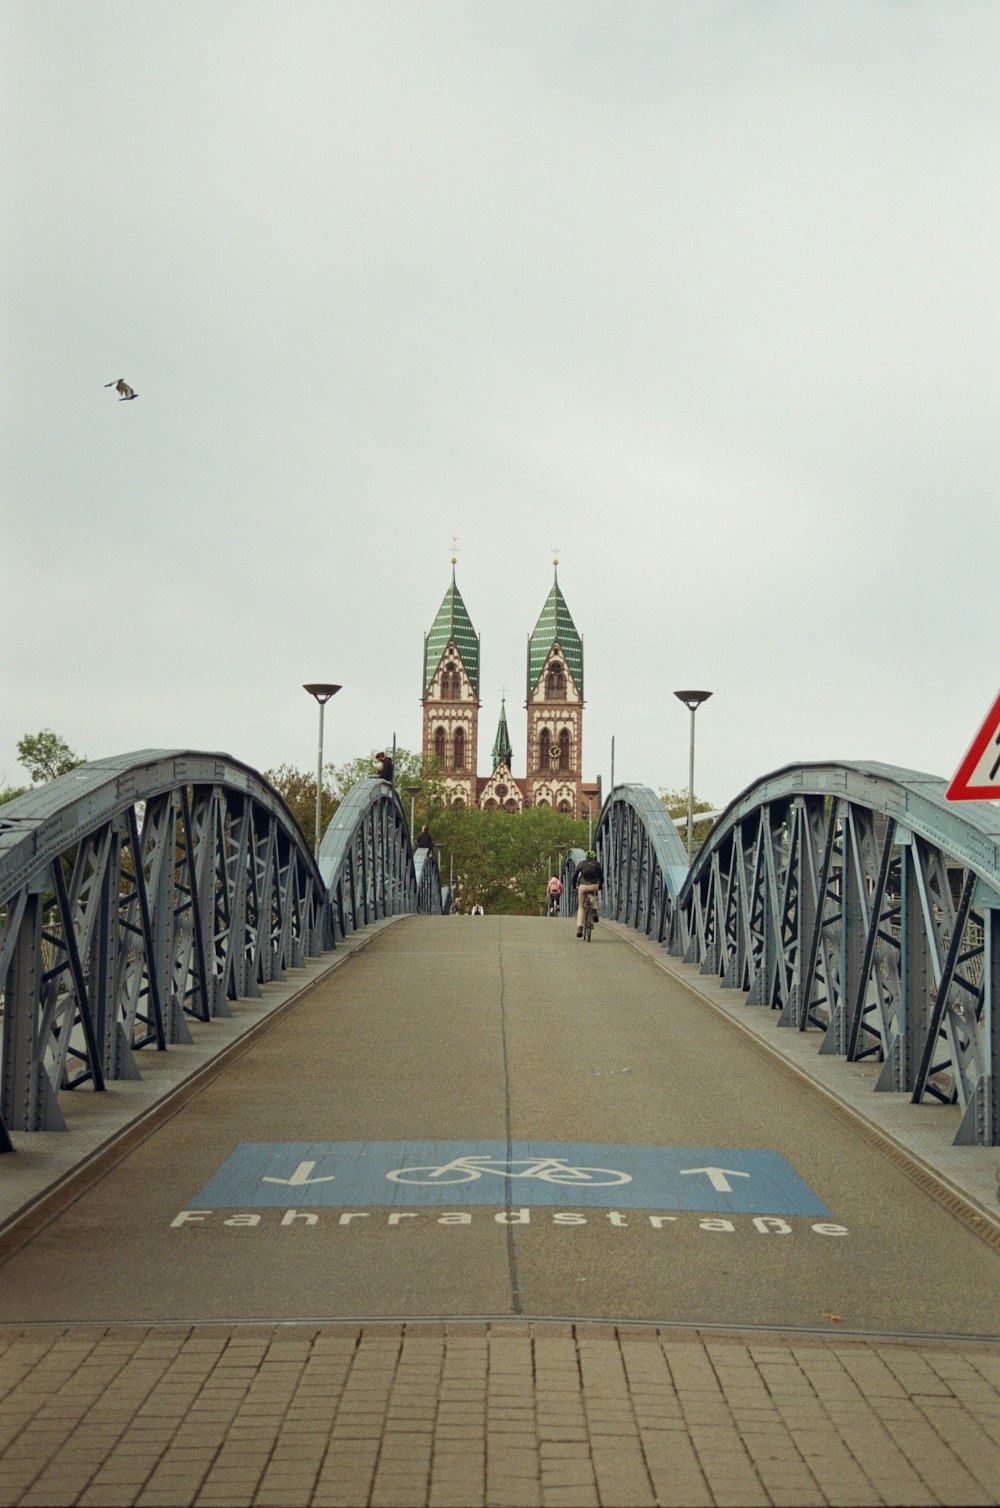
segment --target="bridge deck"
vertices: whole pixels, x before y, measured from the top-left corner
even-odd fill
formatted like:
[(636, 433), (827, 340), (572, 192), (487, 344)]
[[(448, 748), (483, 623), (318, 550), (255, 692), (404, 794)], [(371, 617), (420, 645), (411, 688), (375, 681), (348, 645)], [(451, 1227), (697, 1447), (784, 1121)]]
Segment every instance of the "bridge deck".
[(513, 919), (412, 919), (384, 928), (238, 1058), (19, 1247), (11, 1240), (0, 1293), (0, 1372), (7, 1446), (0, 1467), (0, 1501), (181, 1502), (269, 1502), (990, 1502), (1000, 1486), (1000, 1352), (996, 1349), (998, 1249), (810, 1089), (767, 1058), (607, 923), (586, 948), (568, 923)]

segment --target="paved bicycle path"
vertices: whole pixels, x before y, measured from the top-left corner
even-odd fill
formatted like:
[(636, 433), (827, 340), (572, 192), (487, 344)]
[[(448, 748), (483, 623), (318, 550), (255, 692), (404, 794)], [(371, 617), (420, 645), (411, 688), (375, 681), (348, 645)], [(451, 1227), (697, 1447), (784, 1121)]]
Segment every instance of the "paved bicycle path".
[[(514, 1316), (992, 1337), (997, 1332), (999, 1254), (827, 1110), (605, 926), (587, 948), (576, 941), (572, 923), (529, 919), (411, 919), (387, 929), (5, 1264), (0, 1281), (0, 1322), (245, 1321)], [(389, 1180), (388, 1171), (449, 1166), (467, 1181), (418, 1185)], [(518, 1175), (508, 1181), (489, 1170), (510, 1146)], [(572, 1169), (607, 1168), (614, 1184)]]

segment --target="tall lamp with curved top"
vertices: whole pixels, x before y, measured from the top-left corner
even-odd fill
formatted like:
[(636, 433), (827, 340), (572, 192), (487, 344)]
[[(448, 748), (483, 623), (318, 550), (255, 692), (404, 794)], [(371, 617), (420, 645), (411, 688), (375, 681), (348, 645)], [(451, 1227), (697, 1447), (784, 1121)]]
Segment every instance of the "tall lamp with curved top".
[(341, 685), (330, 683), (304, 683), (303, 687), (319, 704), (319, 729), (316, 792), (314, 849), (318, 855), (321, 835), (321, 801), (323, 758), (324, 716), (325, 704), (341, 689)]

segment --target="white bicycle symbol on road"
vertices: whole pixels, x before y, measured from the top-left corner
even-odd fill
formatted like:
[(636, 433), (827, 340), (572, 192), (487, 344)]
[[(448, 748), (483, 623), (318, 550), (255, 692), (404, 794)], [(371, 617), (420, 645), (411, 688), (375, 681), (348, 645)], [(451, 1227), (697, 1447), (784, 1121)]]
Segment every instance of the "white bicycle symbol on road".
[(478, 1180), (484, 1173), (506, 1178), (535, 1178), (546, 1183), (590, 1187), (621, 1185), (632, 1181), (631, 1174), (604, 1168), (577, 1167), (560, 1158), (516, 1159), (508, 1161), (502, 1158), (474, 1155), (456, 1158), (444, 1165), (408, 1167), (386, 1172), (386, 1178), (398, 1183), (419, 1185), (464, 1183)]

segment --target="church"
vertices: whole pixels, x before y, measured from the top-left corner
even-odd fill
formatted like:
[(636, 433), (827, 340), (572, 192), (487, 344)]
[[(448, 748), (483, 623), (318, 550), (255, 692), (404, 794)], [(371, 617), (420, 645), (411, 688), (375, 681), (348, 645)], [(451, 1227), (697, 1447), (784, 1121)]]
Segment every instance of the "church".
[(422, 753), (436, 760), (450, 804), (517, 813), (529, 806), (545, 805), (583, 818), (600, 810), (600, 785), (583, 780), (584, 647), (559, 585), (557, 561), (551, 589), (528, 640), (526, 689), (527, 735), (523, 774), (515, 774), (516, 762), (502, 699), (489, 776), (478, 775), (478, 738), (480, 701), (480, 640), (458, 589), (453, 558), (451, 582), (424, 642), (422, 699)]

